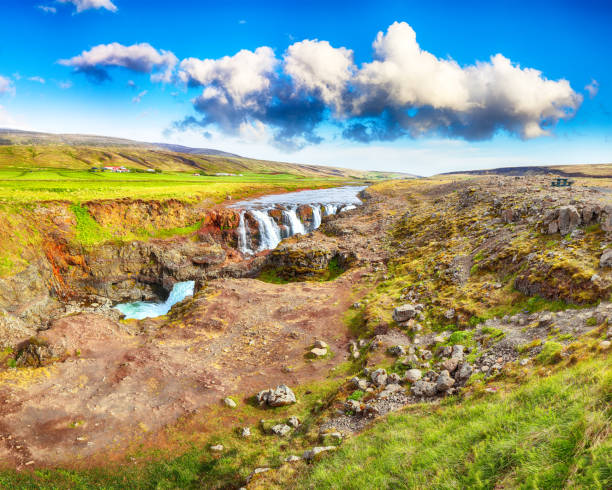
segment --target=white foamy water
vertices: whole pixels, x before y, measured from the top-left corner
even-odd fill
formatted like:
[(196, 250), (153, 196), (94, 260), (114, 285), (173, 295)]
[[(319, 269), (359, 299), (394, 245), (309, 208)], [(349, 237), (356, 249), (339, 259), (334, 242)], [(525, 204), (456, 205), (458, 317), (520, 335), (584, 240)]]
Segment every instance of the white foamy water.
[[(265, 250), (274, 249), (280, 243), (282, 239), (316, 230), (321, 224), (322, 216), (329, 216), (344, 211), (356, 208), (362, 202), (357, 196), (366, 186), (345, 186), (335, 188), (301, 191), (275, 195), (269, 195), (250, 200), (241, 201), (234, 204), (230, 207), (241, 209), (239, 226), (237, 230), (238, 249), (242, 254), (249, 255)], [(252, 247), (250, 234), (245, 217), (246, 213), (256, 220), (259, 233), (259, 246), (255, 252)], [(297, 207), (307, 204), (312, 210), (312, 222), (308, 224), (302, 222), (297, 212)], [(282, 233), (279, 225), (269, 213), (272, 209), (280, 209), (282, 213), (282, 221), (283, 229)]]
[(146, 318), (152, 318), (164, 315), (169, 312), (173, 305), (194, 294), (195, 281), (176, 282), (166, 301), (161, 303), (145, 302), (121, 303), (114, 307), (124, 314), (126, 319), (136, 319), (140, 320)]

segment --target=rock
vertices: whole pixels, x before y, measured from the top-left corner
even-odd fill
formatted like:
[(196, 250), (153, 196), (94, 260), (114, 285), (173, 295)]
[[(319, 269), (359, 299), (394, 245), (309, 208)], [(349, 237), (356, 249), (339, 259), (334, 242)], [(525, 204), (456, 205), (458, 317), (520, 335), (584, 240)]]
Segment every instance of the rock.
[(580, 216), (578, 212), (574, 206), (564, 206), (559, 209), (558, 226), (560, 234), (564, 235), (573, 231), (580, 224), (581, 220)]
[(421, 352), (421, 356), (424, 360), (428, 360), (432, 358), (433, 356), (433, 354), (428, 350), (422, 350)]
[(326, 354), (327, 356), (327, 349), (321, 348), (316, 348), (316, 347), (312, 349), (311, 348), (310, 352), (313, 356), (318, 357), (324, 357)]
[(260, 467), (255, 469), (254, 469), (252, 473), (247, 477), (247, 483), (249, 483), (255, 475), (265, 472), (270, 471), (271, 468), (267, 467)]
[(406, 352), (403, 346), (399, 345), (396, 345), (388, 348), (388, 353), (396, 357), (405, 356)]
[(371, 378), (372, 382), (377, 386), (383, 386), (386, 384), (387, 380), (387, 375), (386, 370), (382, 369), (378, 369), (373, 372), (372, 371)]
[(302, 456), (302, 458), (309, 461), (313, 459), (319, 454), (324, 452), (336, 450), (338, 448), (335, 446), (317, 446), (319, 447), (314, 447), (313, 449), (305, 451)]
[(444, 392), (451, 388), (455, 384), (455, 380), (452, 378), (447, 370), (443, 370), (438, 377), (436, 384), (436, 388), (438, 392)]
[(389, 375), (388, 374), (387, 383), (388, 384), (398, 384), (401, 382), (401, 378), (397, 373), (393, 373)]
[(456, 358), (462, 360), (463, 358), (464, 351), (465, 347), (463, 345), (457, 344), (452, 347), (452, 351), (451, 358)]
[(345, 409), (354, 413), (360, 413), (361, 411), (361, 404), (359, 401), (353, 400), (347, 400), (345, 404)]
[(459, 365), (455, 373), (455, 378), (457, 382), (465, 382), (472, 375), (473, 369), (471, 365), (467, 362), (464, 362), (460, 365)]
[(455, 316), (455, 310), (451, 308), (451, 309), (446, 310), (444, 313), (444, 317), (449, 320), (453, 319)]
[(404, 366), (408, 366), (412, 367), (418, 365), (419, 361), (419, 359), (415, 354), (411, 354), (404, 358), (400, 361)]
[(386, 398), (390, 395), (394, 393), (403, 391), (403, 388), (398, 384), (388, 384), (384, 389), (383, 391), (378, 394), (377, 398), (382, 399)]
[(442, 367), (450, 373), (453, 373), (457, 368), (460, 362), (460, 359), (455, 357), (451, 357), (453, 358), (448, 359), (443, 362), (442, 363)]
[(436, 393), (436, 386), (434, 383), (422, 380), (418, 380), (413, 384), (411, 388), (411, 392), (416, 396), (434, 396)]
[(300, 423), (299, 419), (295, 416), (291, 416), (288, 420), (288, 422), (287, 423), (294, 428), (298, 428), (300, 424)]
[(231, 408), (235, 408), (237, 405), (235, 401), (228, 397), (223, 400), (223, 402), (227, 407)]
[(409, 369), (405, 374), (405, 379), (407, 382), (414, 383), (422, 378), (422, 374), (421, 370), (417, 369)]
[(603, 351), (607, 351), (610, 347), (611, 346), (611, 342), (607, 340), (603, 340), (605, 341), (600, 342), (599, 346), (599, 350)]
[(612, 248), (607, 248), (609, 249), (604, 250), (600, 258), (600, 262), (599, 263), (601, 268), (607, 268), (612, 267)]
[(529, 362), (530, 361), (526, 358), (519, 360), (519, 364), (522, 366), (526, 366)]
[(328, 347), (329, 347), (327, 343), (321, 340), (316, 340), (314, 343), (314, 348), (323, 349), (328, 349)]
[(355, 377), (351, 379), (351, 383), (354, 388), (358, 389), (363, 391), (363, 390), (367, 389), (368, 385), (367, 381), (359, 378)]
[(284, 459), (284, 461), (288, 463), (300, 461), (302, 458), (298, 456), (294, 455), (291, 455)]
[(221, 452), (224, 450), (224, 446), (220, 444), (219, 445), (215, 445), (210, 447), (210, 450), (216, 452)]
[(275, 425), (270, 429), (273, 434), (280, 436), (284, 436), (290, 433), (291, 431), (291, 427), (285, 424), (279, 424)]
[(370, 404), (366, 404), (363, 410), (364, 415), (368, 417), (374, 417), (378, 416), (380, 412), (378, 408), (375, 406)]
[(259, 392), (256, 397), (258, 403), (261, 406), (266, 404), (272, 407), (284, 406), (295, 403), (297, 401), (294, 393), (287, 385), (280, 385), (275, 389), (270, 388), (270, 389)]
[(402, 324), (408, 322), (408, 321), (417, 317), (422, 307), (421, 305), (407, 304), (403, 305), (395, 308), (392, 315), (394, 321), (401, 325)]
[(244, 427), (241, 432), (242, 437), (246, 438), (251, 436), (251, 431), (249, 427)]

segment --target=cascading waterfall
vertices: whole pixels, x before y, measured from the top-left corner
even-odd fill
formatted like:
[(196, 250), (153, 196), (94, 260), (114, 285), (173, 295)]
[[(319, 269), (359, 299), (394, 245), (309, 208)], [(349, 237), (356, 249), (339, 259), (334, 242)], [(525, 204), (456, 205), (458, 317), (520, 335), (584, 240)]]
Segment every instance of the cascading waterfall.
[(116, 305), (115, 308), (125, 315), (125, 319), (136, 319), (140, 320), (146, 318), (152, 318), (164, 315), (170, 311), (171, 307), (185, 298), (194, 294), (195, 281), (184, 281), (175, 283), (167, 299), (163, 303), (143, 302), (124, 303)]
[[(365, 188), (364, 186), (346, 186), (333, 188), (301, 191), (279, 195), (270, 195), (234, 203), (230, 207), (240, 210), (240, 218), (237, 234), (239, 251), (245, 254), (250, 255), (264, 250), (276, 248), (282, 239), (298, 234), (305, 234), (320, 227), (323, 216), (331, 216), (343, 211), (349, 210), (362, 203), (357, 194)], [(250, 214), (257, 223), (259, 239), (259, 246), (254, 250), (253, 241), (247, 221), (246, 213)], [(298, 213), (299, 206), (309, 206), (312, 210), (312, 221), (306, 225), (300, 220)], [(282, 216), (282, 223), (277, 223), (271, 215), (277, 216), (277, 212)], [(270, 212), (275, 209), (275, 213)]]
[(283, 215), (286, 219), (289, 229), (289, 237), (297, 234), (305, 234), (306, 232), (304, 225), (298, 217), (296, 211), (296, 207), (291, 209), (281, 211)]
[(241, 253), (246, 254), (252, 254), (250, 243), (249, 231), (246, 225), (245, 215), (245, 211), (241, 211), (240, 215), (239, 226), (237, 231), (238, 237), (238, 248)]
[(281, 241), (280, 229), (272, 217), (269, 216), (265, 210), (258, 210), (254, 209), (249, 211), (252, 216), (254, 217), (258, 224), (258, 228), (260, 236), (260, 243), (258, 249), (258, 251), (269, 249), (274, 249)]
[(312, 209), (313, 215), (312, 230), (316, 230), (321, 224), (321, 209), (320, 205), (310, 205), (311, 209)]
[(338, 205), (336, 204), (325, 204), (324, 207), (325, 211), (325, 215), (328, 216), (336, 214), (338, 207)]

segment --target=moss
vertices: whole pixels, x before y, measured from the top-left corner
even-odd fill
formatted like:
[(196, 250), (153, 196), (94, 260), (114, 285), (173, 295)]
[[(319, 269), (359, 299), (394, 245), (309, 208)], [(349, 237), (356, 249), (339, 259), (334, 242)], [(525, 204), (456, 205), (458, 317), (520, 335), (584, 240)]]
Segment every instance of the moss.
[(559, 342), (549, 341), (545, 342), (540, 353), (536, 358), (539, 363), (544, 364), (553, 364), (558, 362), (562, 359), (561, 354), (563, 347)]
[(111, 236), (109, 232), (105, 230), (96, 222), (87, 209), (79, 205), (72, 205), (71, 208), (76, 220), (75, 234), (75, 238), (78, 243), (84, 246), (89, 247), (103, 242), (109, 240)]

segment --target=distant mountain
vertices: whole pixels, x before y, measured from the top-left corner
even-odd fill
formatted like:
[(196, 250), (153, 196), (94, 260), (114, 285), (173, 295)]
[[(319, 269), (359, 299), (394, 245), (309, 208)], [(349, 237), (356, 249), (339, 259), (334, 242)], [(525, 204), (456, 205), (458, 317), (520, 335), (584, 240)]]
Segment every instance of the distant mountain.
[(300, 177), (321, 178), (370, 179), (393, 178), (412, 178), (412, 175), (393, 172), (372, 172), (325, 166), (297, 164), (253, 159), (214, 149), (194, 148), (171, 144), (142, 142), (119, 138), (93, 135), (44, 133), (0, 128), (0, 168), (34, 169), (47, 168), (60, 168), (86, 170), (92, 167), (119, 165), (136, 169), (156, 169), (164, 171), (177, 171), (202, 173), (206, 174), (227, 173), (291, 174)]
[(523, 166), (503, 167), (490, 169), (447, 172), (440, 175), (466, 174), (473, 175), (496, 175), (515, 176), (538, 175), (552, 175), (564, 177), (605, 178), (612, 178), (612, 164), (577, 164), (575, 165), (532, 166)]
[(180, 145), (163, 143), (154, 143), (155, 146), (179, 153), (193, 154), (204, 155), (213, 155), (230, 157), (241, 158), (241, 156), (236, 154), (225, 152), (220, 150), (205, 148), (193, 148)]

